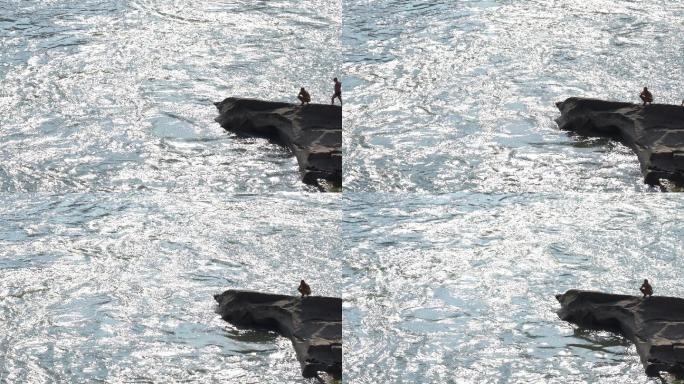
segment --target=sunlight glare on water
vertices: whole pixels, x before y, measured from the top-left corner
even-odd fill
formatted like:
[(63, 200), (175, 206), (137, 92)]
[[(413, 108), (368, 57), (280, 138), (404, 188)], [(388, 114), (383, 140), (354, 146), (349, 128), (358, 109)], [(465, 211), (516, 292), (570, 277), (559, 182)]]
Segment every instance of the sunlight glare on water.
[(312, 190), (301, 183), (296, 160), (285, 150), (260, 139), (238, 139), (213, 121), (218, 112), (212, 103), (230, 96), (252, 97), (293, 102), (300, 86), (308, 86), (316, 102), (326, 101), (332, 92), (332, 78), (340, 69), (341, 57), (339, 50), (340, 2), (313, 1), (314, 7), (295, 1), (266, 2), (242, 1), (223, 2), (161, 1), (4, 1), (0, 4), (0, 191), (41, 191), (128, 190), (136, 188), (152, 188), (169, 191), (200, 191), (247, 192), (282, 190)]
[(0, 212), (0, 383), (79, 382), (154, 382), (309, 383), (303, 379), (290, 341), (270, 333), (239, 330), (219, 318), (213, 295), (229, 288), (259, 290), (267, 292), (295, 294), (299, 279), (306, 278), (317, 295), (341, 296), (339, 225), (340, 205), (328, 196), (287, 194), (263, 196), (208, 194), (200, 198), (145, 191), (121, 194), (3, 195)]
[(299, 280), (305, 277), (317, 294), (340, 296), (339, 197), (300, 193), (313, 190), (301, 182), (296, 160), (285, 150), (260, 139), (239, 139), (213, 122), (218, 112), (212, 103), (233, 95), (293, 102), (300, 86), (308, 87), (316, 101), (327, 100), (342, 59), (339, 51), (340, 1), (250, 1), (71, 1), (0, 0), (0, 325), (0, 383), (85, 382), (158, 382), (305, 383), (289, 341), (272, 333), (238, 330), (219, 318), (212, 295), (231, 287), (294, 294)]
[(344, 304), (345, 376), (352, 383), (404, 382), (449, 383), (661, 383), (647, 378), (633, 344), (612, 333), (581, 330), (559, 319), (555, 312), (560, 306), (553, 295), (572, 289), (587, 289), (636, 295), (643, 278), (653, 281), (657, 295), (684, 296), (681, 280), (684, 269), (679, 258), (684, 252), (684, 232), (673, 214), (684, 208), (683, 202), (675, 195), (570, 194), (467, 194), (431, 195), (347, 193), (343, 201), (344, 267)]
[(636, 102), (643, 86), (653, 90), (657, 102), (679, 104), (684, 97), (681, 80), (684, 75), (684, 25), (684, 2), (665, 0), (642, 2), (619, 0), (604, 1), (546, 0), (405, 1), (383, 0), (369, 1), (351, 0), (344, 2), (342, 42), (347, 93), (344, 118), (345, 188), (354, 191), (419, 191), (427, 193), (461, 191), (505, 192), (564, 191), (646, 191), (637, 160), (628, 148), (601, 140), (571, 137), (559, 131), (554, 119), (560, 115), (554, 103), (574, 95)]

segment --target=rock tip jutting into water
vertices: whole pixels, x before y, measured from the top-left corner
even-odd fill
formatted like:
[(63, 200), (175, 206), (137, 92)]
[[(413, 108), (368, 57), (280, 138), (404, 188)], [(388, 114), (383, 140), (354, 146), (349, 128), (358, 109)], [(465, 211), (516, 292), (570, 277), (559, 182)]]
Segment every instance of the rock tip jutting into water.
[(653, 296), (645, 299), (641, 297), (605, 293), (593, 291), (571, 290), (555, 296), (561, 305), (558, 315), (561, 319), (587, 328), (605, 330), (621, 334), (634, 343), (648, 376), (657, 377), (662, 372), (669, 372), (679, 377), (684, 377), (684, 299), (671, 297)]
[(561, 130), (572, 131), (584, 136), (597, 137), (608, 137), (618, 140), (633, 150), (638, 157), (645, 183), (652, 185), (661, 185), (661, 179), (668, 179), (676, 185), (684, 185), (684, 107), (676, 105), (658, 104), (644, 105), (587, 98), (572, 97), (556, 104), (562, 115), (556, 120)]
[(263, 137), (267, 138), (290, 149), (297, 159), (304, 183), (320, 186), (318, 181), (322, 179), (340, 188), (342, 182), (342, 108), (337, 105), (311, 104), (303, 106), (296, 104), (231, 97), (215, 104), (219, 111), (219, 115), (215, 120), (224, 128), (241, 135)]
[(228, 290), (213, 297), (219, 303), (217, 311), (223, 319), (238, 327), (272, 330), (291, 340), (301, 367), (303, 377), (317, 377), (318, 372), (325, 372), (339, 379), (342, 374), (342, 300), (338, 298), (317, 296), (299, 297), (240, 290)]

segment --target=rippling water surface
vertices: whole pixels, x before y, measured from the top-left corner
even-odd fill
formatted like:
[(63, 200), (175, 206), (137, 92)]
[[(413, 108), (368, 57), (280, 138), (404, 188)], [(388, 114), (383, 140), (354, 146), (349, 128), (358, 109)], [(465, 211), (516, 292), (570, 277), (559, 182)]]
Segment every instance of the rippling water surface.
[(339, 69), (340, 1), (331, 1), (114, 1), (0, 1), (0, 326), (0, 383), (157, 382), (303, 383), (290, 341), (271, 335), (236, 330), (218, 317), (212, 295), (232, 287), (294, 294), (300, 278), (308, 280), (316, 293), (341, 296), (340, 270), (339, 197), (299, 194), (310, 189), (300, 181), (296, 160), (281, 148), (257, 139), (240, 139), (228, 133), (212, 120), (218, 114), (212, 103), (232, 95), (292, 101), (302, 85), (309, 87), (315, 100), (326, 100), (331, 92), (331, 78)]
[(261, 332), (240, 331), (220, 319), (212, 295), (230, 287), (294, 294), (300, 278), (308, 280), (316, 294), (338, 296), (342, 294), (339, 225), (340, 207), (336, 199), (288, 194), (264, 196), (209, 194), (199, 197), (135, 191), (121, 194), (1, 195), (0, 218), (0, 383), (86, 382), (156, 382), (305, 383), (289, 340)]
[(681, 280), (684, 231), (674, 212), (682, 212), (684, 202), (675, 195), (574, 194), (570, 195), (494, 195), (469, 193), (432, 196), (359, 194), (345, 194), (343, 225), (345, 253), (345, 293), (344, 316), (347, 379), (355, 383), (403, 382), (454, 383), (661, 383), (646, 378), (635, 348), (622, 338), (606, 332), (584, 331), (560, 320), (554, 312), (560, 307), (553, 295), (577, 288), (636, 294), (643, 278), (653, 281), (658, 295), (684, 296)]
[(684, 41), (684, 2), (668, 0), (644, 1), (506, 0), (440, 1), (352, 0), (343, 2), (343, 40), (346, 99), (344, 127), (345, 149), (345, 188), (357, 191), (503, 191), (645, 191), (637, 160), (627, 147), (602, 140), (576, 138), (559, 131), (554, 121), (559, 114), (554, 103), (571, 96), (584, 96), (636, 102), (643, 85), (654, 91), (656, 102), (680, 104), (684, 96)]
[[(613, 334), (581, 331), (557, 319), (554, 295), (574, 287), (633, 293), (643, 277), (653, 279), (656, 293), (682, 296), (682, 230), (676, 214), (684, 205), (673, 195), (557, 193), (645, 191), (636, 158), (625, 146), (601, 140), (572, 137), (557, 130), (555, 102), (576, 95), (636, 101), (641, 86), (650, 86), (659, 102), (679, 103), (682, 99), (684, 6), (676, 1), (360, 1), (16, 1), (0, 0), (0, 336), (0, 382), (158, 382), (303, 383), (290, 342), (275, 335), (237, 330), (218, 318), (212, 295), (230, 287), (292, 293), (299, 278), (308, 280), (317, 294), (344, 296), (345, 380), (352, 383), (427, 382), (648, 383), (633, 346)], [(239, 139), (217, 126), (213, 102), (232, 95), (291, 101), (301, 85), (308, 86), (317, 102), (328, 100), (331, 76), (344, 69), (345, 197), (298, 193), (312, 189), (300, 182), (295, 159), (284, 150), (259, 139)], [(444, 195), (364, 193), (377, 191), (452, 192)]]
[(0, 191), (57, 191), (126, 190), (138, 188), (156, 188), (168, 191), (239, 191), (307, 190), (300, 182), (296, 160), (281, 148), (261, 140), (236, 139), (212, 120), (218, 114), (212, 103), (231, 95), (293, 101), (301, 85), (310, 88), (314, 101), (328, 100), (333, 76), (340, 68), (339, 32), (340, 22), (340, 1), (151, 1), (140, 0), (120, 1), (0, 1), (0, 177)]

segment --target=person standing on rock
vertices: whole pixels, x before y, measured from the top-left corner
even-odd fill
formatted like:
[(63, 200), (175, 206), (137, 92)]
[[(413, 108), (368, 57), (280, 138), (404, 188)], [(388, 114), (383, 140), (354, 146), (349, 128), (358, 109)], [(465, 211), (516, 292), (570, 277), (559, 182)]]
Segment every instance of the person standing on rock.
[(299, 285), (298, 290), (300, 293), (302, 298), (306, 296), (310, 296), (311, 294), (311, 289), (309, 285), (303, 280), (301, 280)]
[(643, 102), (644, 107), (648, 102), (648, 104), (652, 104), (653, 100), (653, 96), (646, 86), (640, 94), (640, 97)]
[(335, 78), (334, 79), (334, 94), (331, 99), (331, 104), (334, 105), (334, 102), (335, 98), (338, 98), (340, 102), (341, 107), (342, 105), (342, 95), (341, 97), (342, 92), (341, 87), (342, 83), (337, 80), (339, 79)]
[(640, 288), (641, 293), (642, 291), (643, 297), (643, 298), (650, 297), (653, 295), (653, 289), (651, 285), (649, 283), (647, 279), (644, 279), (644, 280)]
[(311, 102), (311, 98), (310, 94), (306, 91), (304, 87), (302, 87), (297, 97), (301, 101), (301, 105), (308, 104)]

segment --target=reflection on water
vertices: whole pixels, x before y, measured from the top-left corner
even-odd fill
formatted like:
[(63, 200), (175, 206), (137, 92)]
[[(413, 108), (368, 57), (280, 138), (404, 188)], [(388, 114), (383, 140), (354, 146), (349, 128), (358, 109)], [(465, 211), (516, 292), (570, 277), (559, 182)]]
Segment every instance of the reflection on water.
[(259, 139), (241, 139), (224, 131), (213, 119), (218, 114), (212, 102), (231, 96), (293, 101), (300, 86), (307, 86), (316, 101), (327, 100), (342, 59), (339, 51), (340, 1), (210, 2), (140, 0), (120, 1), (0, 1), (0, 244), (0, 383), (75, 382), (159, 382), (304, 383), (289, 341), (271, 334), (236, 330), (216, 316), (213, 294), (230, 287), (296, 294), (296, 282), (305, 277), (319, 294), (342, 295), (339, 280), (339, 209), (336, 197), (264, 193), (315, 190), (301, 183), (296, 160), (283, 149)]
[(313, 190), (300, 182), (296, 160), (284, 150), (263, 140), (235, 138), (212, 120), (218, 114), (212, 103), (232, 95), (294, 101), (300, 85), (310, 89), (315, 101), (326, 101), (332, 88), (330, 77), (340, 69), (339, 36), (340, 18), (339, 1), (256, 3), (252, 1), (211, 2), (134, 0), (124, 1), (83, 1), (42, 1), (0, 2), (0, 185), (0, 191), (41, 191), (52, 192), (101, 190), (114, 191), (148, 188), (177, 192), (234, 191)]
[(387, 195), (347, 193), (343, 201), (344, 267), (345, 300), (344, 309), (346, 379), (355, 383), (401, 382), (458, 383), (657, 383), (646, 378), (635, 347), (611, 333), (579, 330), (557, 318), (555, 294), (578, 288), (636, 294), (643, 278), (655, 281), (657, 294), (684, 296), (681, 280), (684, 269), (678, 257), (684, 252), (683, 231), (674, 213), (684, 209), (684, 203), (674, 195), (577, 194), (562, 195), (531, 194), (519, 195), (460, 194), (440, 195)]
[(181, 194), (133, 192), (112, 194), (3, 194), (0, 214), (0, 382), (16, 383), (43, 382), (158, 382), (305, 383), (290, 342), (273, 334), (236, 329), (222, 320), (215, 312), (213, 295), (231, 287), (294, 294), (300, 279), (307, 279), (316, 294), (341, 296), (339, 219), (341, 210), (335, 196), (285, 194), (273, 196), (207, 194), (195, 199)]
[(345, 189), (357, 191), (484, 191), (519, 192), (567, 190), (574, 191), (649, 191), (643, 183), (636, 157), (627, 147), (578, 138), (559, 132), (554, 120), (559, 114), (554, 103), (570, 96), (587, 96), (636, 102), (643, 85), (656, 90), (658, 102), (679, 104), (683, 97), (681, 86), (684, 64), (682, 46), (684, 3), (660, 0), (637, 4), (628, 0), (595, 1), (482, 0), (468, 1), (438, 1), (352, 0), (343, 2), (343, 41), (346, 97), (344, 126), (345, 152)]

